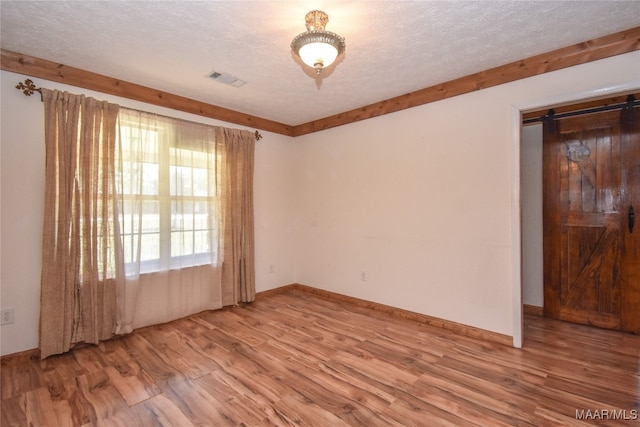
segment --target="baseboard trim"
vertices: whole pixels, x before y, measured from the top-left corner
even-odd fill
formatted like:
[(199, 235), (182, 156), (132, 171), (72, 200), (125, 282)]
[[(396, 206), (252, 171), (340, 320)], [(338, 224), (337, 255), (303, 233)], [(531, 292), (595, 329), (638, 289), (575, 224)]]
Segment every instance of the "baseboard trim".
[[(335, 300), (378, 311), (439, 328), (469, 337), (479, 339), (512, 347), (513, 343), (511, 336), (506, 335), (426, 315), (370, 301), (344, 295), (297, 283), (293, 283), (276, 288), (256, 293), (256, 301), (280, 294), (295, 291), (299, 291), (312, 294), (330, 300)], [(40, 357), (39, 349), (33, 349), (0, 356), (0, 360), (10, 357)], [(523, 309), (525, 314), (542, 316), (543, 308), (524, 304)]]
[(335, 300), (352, 304), (356, 306), (367, 308), (377, 311), (396, 316), (439, 328), (465, 336), (511, 347), (513, 346), (513, 338), (510, 336), (466, 325), (451, 321), (430, 316), (374, 302), (353, 297), (297, 283), (295, 283), (270, 290), (258, 293), (255, 299), (259, 299), (283, 293), (294, 291), (299, 291), (309, 293), (330, 300)]
[(535, 306), (526, 304), (523, 304), (523, 312), (525, 315), (529, 315), (543, 317), (544, 313), (544, 308), (539, 306)]
[(275, 288), (264, 291), (257, 292), (255, 299), (258, 300), (270, 297), (276, 295), (289, 292), (293, 290), (298, 289), (298, 287), (303, 285), (294, 284), (290, 284)]
[(36, 358), (40, 361), (40, 356), (41, 354), (39, 348), (34, 348), (36, 349), (29, 349), (21, 351), (0, 356), (0, 361), (8, 360), (10, 358), (15, 358), (17, 357), (30, 359), (28, 358)]

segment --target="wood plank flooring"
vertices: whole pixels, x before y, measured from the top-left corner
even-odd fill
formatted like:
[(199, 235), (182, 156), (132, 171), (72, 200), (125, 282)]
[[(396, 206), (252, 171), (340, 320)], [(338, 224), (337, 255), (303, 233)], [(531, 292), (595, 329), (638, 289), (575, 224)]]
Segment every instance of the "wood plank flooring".
[[(246, 306), (199, 314), (164, 325), (146, 328), (125, 336), (41, 361), (34, 354), (21, 354), (3, 358), (1, 376), (1, 426), (11, 426), (323, 426), (529, 426), (640, 425), (637, 416), (640, 406), (640, 337), (527, 316), (524, 349), (516, 349), (447, 332), (442, 329), (297, 290), (262, 298)], [(577, 410), (583, 419), (576, 420)]]

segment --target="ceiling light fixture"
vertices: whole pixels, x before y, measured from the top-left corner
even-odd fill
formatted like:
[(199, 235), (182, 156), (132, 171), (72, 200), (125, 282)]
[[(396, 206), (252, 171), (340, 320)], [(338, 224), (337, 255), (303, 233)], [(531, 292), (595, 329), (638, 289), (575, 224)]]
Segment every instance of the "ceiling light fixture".
[(344, 52), (346, 47), (344, 38), (332, 32), (325, 31), (325, 27), (328, 22), (328, 15), (324, 12), (317, 10), (309, 12), (305, 17), (307, 31), (296, 36), (291, 43), (291, 48), (294, 53), (299, 56), (306, 65), (315, 69), (318, 76), (324, 68), (329, 66), (335, 61), (338, 56)]

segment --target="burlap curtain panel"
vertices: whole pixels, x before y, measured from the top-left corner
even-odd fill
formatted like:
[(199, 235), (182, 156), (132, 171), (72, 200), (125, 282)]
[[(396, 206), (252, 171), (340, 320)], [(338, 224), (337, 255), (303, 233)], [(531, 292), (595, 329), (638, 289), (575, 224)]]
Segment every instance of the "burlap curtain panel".
[(222, 199), (223, 246), (223, 305), (233, 305), (239, 302), (252, 302), (255, 298), (255, 259), (254, 226), (253, 185), (255, 138), (251, 132), (224, 128), (217, 128), (217, 138), (224, 146), (221, 171), (223, 175), (221, 179), (220, 192)]
[(116, 282), (122, 272), (117, 270), (120, 244), (117, 240), (117, 206), (113, 198), (115, 186), (115, 169), (116, 123), (119, 106), (87, 97), (42, 88), (45, 114), (46, 176), (41, 291), (40, 346), (42, 358), (67, 351), (77, 342), (97, 343), (112, 336), (115, 326), (116, 300), (115, 296)]

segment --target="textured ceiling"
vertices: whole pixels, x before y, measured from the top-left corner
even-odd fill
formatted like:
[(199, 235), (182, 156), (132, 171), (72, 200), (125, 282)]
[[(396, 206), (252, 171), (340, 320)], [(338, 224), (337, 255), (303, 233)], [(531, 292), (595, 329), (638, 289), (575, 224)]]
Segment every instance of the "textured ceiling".
[[(640, 1), (232, 1), (2, 1), (0, 5), (0, 46), (6, 49), (98, 73), (286, 124), (295, 125), (326, 117), (521, 59), (640, 25)], [(305, 30), (304, 15), (313, 8), (323, 10), (330, 16), (327, 30), (345, 36), (347, 45), (346, 54), (318, 78), (290, 53), (289, 45), (293, 37)], [(213, 71), (224, 72), (248, 82), (240, 88), (224, 85), (206, 77)]]

